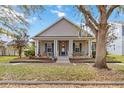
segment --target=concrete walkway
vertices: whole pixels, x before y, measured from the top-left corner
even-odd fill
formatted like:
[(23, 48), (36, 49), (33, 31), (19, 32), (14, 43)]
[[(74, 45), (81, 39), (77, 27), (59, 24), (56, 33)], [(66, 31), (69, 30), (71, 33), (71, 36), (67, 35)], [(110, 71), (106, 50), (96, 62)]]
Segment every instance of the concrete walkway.
[(68, 56), (60, 56), (57, 58), (57, 62), (55, 63), (70, 63), (70, 61)]
[(124, 63), (115, 63), (118, 65), (124, 65)]
[(66, 84), (70, 85), (68, 84), (79, 85), (124, 85), (124, 82), (107, 82), (109, 81), (102, 82), (98, 81), (100, 82), (96, 81), (18, 81), (6, 80), (2, 80), (4, 81), (0, 81), (0, 84), (15, 84), (28, 85), (33, 85), (46, 84)]

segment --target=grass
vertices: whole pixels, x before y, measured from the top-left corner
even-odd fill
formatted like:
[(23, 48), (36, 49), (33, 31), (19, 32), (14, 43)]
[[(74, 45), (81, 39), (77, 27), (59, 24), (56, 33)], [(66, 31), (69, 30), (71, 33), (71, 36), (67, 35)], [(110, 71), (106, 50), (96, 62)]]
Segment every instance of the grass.
[(124, 66), (122, 67), (123, 71), (119, 69), (118, 70), (118, 66), (110, 65), (108, 66), (114, 69), (110, 71), (102, 69), (100, 70), (97, 69), (92, 67), (91, 64), (75, 64), (77, 65), (69, 64), (42, 64), (39, 63), (35, 64), (12, 64), (8, 65), (2, 64), (0, 66), (0, 80), (23, 80), (40, 81), (124, 81)]
[(118, 55), (107, 55), (107, 59), (109, 60), (116, 61), (124, 62), (124, 56)]
[[(111, 71), (105, 70), (99, 70), (91, 66), (92, 64), (73, 64), (54, 64), (47, 63), (49, 64), (43, 64), (39, 63), (35, 64), (27, 63), (29, 64), (7, 64), (9, 65), (4, 64), (0, 64), (0, 80), (26, 80), (43, 81), (57, 81), (55, 80), (64, 81), (124, 81), (124, 65), (110, 64), (108, 64), (111, 69), (112, 67), (112, 70)], [(124, 60), (123, 56), (108, 55), (109, 60), (119, 61), (124, 62)], [(0, 62), (8, 62), (14, 58), (18, 58), (14, 56), (1, 56), (0, 58)]]
[(0, 56), (0, 62), (8, 62), (15, 58), (19, 58), (16, 56)]
[(81, 65), (76, 66), (72, 65), (67, 65), (69, 66), (63, 65), (57, 65), (53, 64), (55, 65), (47, 64), (26, 64), (22, 65), (1, 65), (0, 68), (0, 80), (41, 80), (46, 81), (53, 80), (51, 81), (58, 80), (63, 80), (61, 81), (65, 80), (69, 81), (84, 80), (84, 81), (87, 80), (93, 80), (91, 79), (95, 78), (95, 72), (86, 67), (87, 66)]

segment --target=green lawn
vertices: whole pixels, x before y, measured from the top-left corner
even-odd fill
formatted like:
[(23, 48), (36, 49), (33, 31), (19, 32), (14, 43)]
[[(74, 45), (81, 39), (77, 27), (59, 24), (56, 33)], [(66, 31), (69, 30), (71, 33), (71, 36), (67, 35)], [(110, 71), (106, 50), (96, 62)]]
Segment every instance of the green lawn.
[[(114, 55), (107, 55), (107, 60), (111, 60), (116, 61), (124, 62), (124, 56)], [(0, 62), (8, 62), (15, 58), (18, 58), (18, 56), (0, 56)]]
[(81, 65), (75, 66), (71, 64), (69, 65), (65, 65), (59, 64), (61, 65), (53, 64), (40, 64), (36, 63), (38, 64), (29, 64), (13, 65), (0, 65), (0, 80), (46, 80), (44, 81), (49, 80), (47, 81), (52, 80), (69, 80), (73, 81), (80, 80), (93, 80), (91, 79), (95, 78), (95, 72), (91, 70), (84, 65)]
[(124, 56), (118, 55), (107, 55), (107, 59), (110, 60), (117, 61), (124, 62)]
[(15, 58), (19, 58), (16, 56), (0, 56), (0, 62), (8, 62)]
[[(119, 69), (118, 70), (118, 66), (109, 65), (113, 70), (110, 71), (102, 69), (103, 70), (99, 70), (95, 68), (94, 69), (91, 65), (93, 64), (75, 64), (77, 65), (69, 64), (54, 64), (47, 63), (49, 64), (42, 64), (38, 63), (36, 64), (12, 64), (8, 65), (2, 64), (0, 66), (0, 80), (25, 80), (42, 81), (75, 81), (124, 81), (124, 71), (123, 71)], [(124, 70), (124, 65), (123, 68), (122, 66), (123, 70)]]
[[(84, 64), (86, 63), (78, 64), (61, 64), (51, 63), (45, 64), (41, 63), (37, 63), (33, 64), (29, 63), (27, 64), (0, 64), (0, 80), (33, 80), (38, 81), (36, 80), (47, 81), (54, 81), (58, 80), (63, 81), (124, 81), (124, 65), (122, 65), (108, 64), (109, 67), (113, 69), (109, 71), (107, 70), (103, 70), (105, 69), (100, 70), (92, 67), (93, 64)], [(14, 56), (1, 56), (0, 58), (0, 62), (8, 62), (14, 58), (18, 58)], [(124, 60), (123, 56), (120, 56), (108, 55), (109, 60), (115, 60), (124, 62)]]

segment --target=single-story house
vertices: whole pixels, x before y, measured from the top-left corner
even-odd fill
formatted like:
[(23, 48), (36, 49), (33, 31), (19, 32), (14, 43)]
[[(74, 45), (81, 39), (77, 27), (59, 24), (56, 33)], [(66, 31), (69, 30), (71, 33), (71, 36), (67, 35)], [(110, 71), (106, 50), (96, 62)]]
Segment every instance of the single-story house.
[(62, 56), (70, 57), (75, 56), (88, 57), (92, 57), (92, 49), (95, 48), (95, 43), (92, 42), (95, 40), (95, 37), (89, 33), (85, 30), (80, 28), (81, 27), (77, 25), (71, 21), (66, 18), (63, 17), (51, 25), (47, 28), (42, 31), (32, 38), (35, 40), (35, 55), (38, 56), (53, 56), (57, 58), (57, 57)]

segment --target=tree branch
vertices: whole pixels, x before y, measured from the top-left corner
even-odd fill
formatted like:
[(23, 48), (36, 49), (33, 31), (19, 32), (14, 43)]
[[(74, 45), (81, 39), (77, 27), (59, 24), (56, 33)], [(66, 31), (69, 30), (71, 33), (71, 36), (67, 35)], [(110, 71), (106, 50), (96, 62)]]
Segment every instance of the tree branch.
[(91, 22), (89, 18), (87, 17), (89, 16), (85, 16), (86, 24), (87, 25), (91, 28), (92, 28), (92, 33), (93, 31), (94, 35), (97, 35), (97, 31), (98, 31)]
[(101, 15), (102, 15), (102, 13), (106, 14), (106, 5), (97, 5), (97, 7)]
[(107, 20), (115, 8), (119, 7), (121, 5), (111, 5), (111, 6), (108, 11), (107, 14)]
[(92, 28), (94, 34), (96, 35), (96, 34), (98, 30), (97, 27), (98, 29), (98, 23), (97, 22), (92, 16), (90, 12), (91, 11), (86, 10), (86, 8), (82, 5), (76, 7), (80, 10), (78, 11), (81, 11), (82, 12), (85, 18), (86, 22), (87, 25), (91, 28)]
[(78, 8), (83, 14), (88, 15), (88, 16), (93, 22), (96, 26), (98, 25), (97, 21), (94, 19), (90, 12), (91, 11), (86, 10), (86, 8), (82, 5), (81, 4)]

